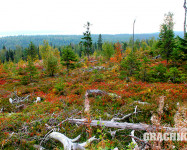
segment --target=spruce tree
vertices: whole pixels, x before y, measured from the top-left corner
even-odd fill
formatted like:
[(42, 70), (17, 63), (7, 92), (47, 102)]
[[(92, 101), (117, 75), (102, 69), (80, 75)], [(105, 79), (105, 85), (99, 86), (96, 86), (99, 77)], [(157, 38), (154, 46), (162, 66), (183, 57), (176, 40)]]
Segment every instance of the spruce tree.
[(169, 12), (169, 13), (165, 15), (164, 23), (161, 26), (161, 28), (159, 36), (160, 38), (158, 44), (159, 49), (160, 47), (160, 52), (162, 56), (162, 57), (167, 59), (167, 63), (168, 62), (173, 51), (173, 50), (175, 47), (174, 35), (173, 28), (174, 24), (173, 19), (173, 14)]
[(31, 61), (32, 60), (36, 59), (38, 54), (37, 49), (37, 47), (31, 42), (30, 41), (29, 47), (26, 49), (27, 57), (30, 57)]
[(120, 67), (121, 73), (120, 71), (121, 78), (126, 78), (127, 81), (130, 81), (129, 77), (131, 77), (133, 75), (138, 75), (140, 66), (140, 62), (135, 55), (135, 54), (132, 50), (129, 55), (124, 59), (122, 61)]
[(99, 34), (98, 41), (97, 40), (98, 50), (102, 50), (102, 43), (103, 45), (102, 40), (103, 40), (101, 34)]
[(74, 62), (77, 61), (77, 56), (76, 55), (70, 46), (66, 46), (68, 47), (65, 47), (65, 49), (63, 49), (61, 61), (62, 61), (62, 65), (63, 65), (67, 67), (67, 73), (69, 76), (69, 70), (72, 68), (74, 68)]
[(35, 78), (38, 73), (36, 67), (35, 67), (33, 62), (30, 56), (28, 58), (28, 63), (26, 69), (28, 77), (30, 82), (32, 82), (34, 78)]
[(180, 38), (179, 36), (177, 37), (179, 41), (178, 49), (182, 50), (186, 56), (187, 52), (187, 34), (186, 32), (184, 38)]
[(86, 32), (83, 33), (84, 37), (80, 39), (84, 40), (80, 42), (82, 43), (84, 47), (84, 50), (85, 56), (86, 54), (89, 59), (89, 55), (90, 55), (92, 51), (91, 52), (92, 45), (92, 41), (90, 29), (90, 24), (91, 26), (90, 22), (86, 22), (88, 23), (84, 26), (86, 28)]

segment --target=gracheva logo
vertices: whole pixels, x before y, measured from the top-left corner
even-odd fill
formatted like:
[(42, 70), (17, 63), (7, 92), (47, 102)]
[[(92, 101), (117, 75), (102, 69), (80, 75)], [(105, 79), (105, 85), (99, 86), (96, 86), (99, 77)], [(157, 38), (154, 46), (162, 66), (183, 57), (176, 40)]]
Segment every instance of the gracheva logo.
[(144, 140), (147, 141), (187, 141), (187, 132), (182, 132), (178, 133), (174, 132), (176, 133), (168, 133), (156, 132), (158, 133), (154, 132), (145, 132), (143, 135)]

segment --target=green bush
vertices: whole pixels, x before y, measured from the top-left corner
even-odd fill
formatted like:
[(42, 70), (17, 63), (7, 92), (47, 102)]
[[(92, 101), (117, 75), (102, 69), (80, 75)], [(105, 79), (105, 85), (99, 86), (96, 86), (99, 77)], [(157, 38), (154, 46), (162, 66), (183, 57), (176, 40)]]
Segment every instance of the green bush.
[(183, 73), (177, 69), (179, 68), (175, 67), (171, 67), (169, 70), (169, 72), (167, 74), (169, 78), (173, 83), (177, 83), (185, 81), (185, 74), (181, 74)]
[(149, 81), (154, 82), (166, 82), (167, 80), (167, 74), (166, 73), (167, 69), (163, 64), (159, 64), (159, 65), (152, 67), (149, 73), (150, 76)]
[(65, 93), (65, 89), (64, 91), (65, 85), (65, 84), (63, 80), (64, 79), (61, 79), (55, 84), (54, 89), (55, 87), (55, 91), (57, 94), (64, 95)]
[(83, 65), (84, 64), (80, 62), (76, 62), (78, 63), (75, 63), (75, 68), (81, 68)]
[(100, 82), (104, 81), (104, 75), (103, 74), (98, 72), (98, 70), (94, 70), (94, 75), (92, 75), (90, 79), (91, 79), (92, 82)]
[(17, 69), (17, 74), (20, 75), (25, 75), (26, 73), (26, 72), (23, 68), (19, 67), (18, 71)]
[(26, 85), (29, 84), (30, 79), (29, 81), (30, 77), (27, 75), (23, 76), (21, 78), (21, 83), (22, 85)]
[(129, 77), (133, 76), (137, 76), (135, 77), (139, 76), (140, 65), (140, 61), (138, 60), (133, 52), (131, 52), (127, 57), (123, 59), (120, 65), (120, 70), (121, 70), (120, 74), (120, 78), (122, 79), (126, 77), (127, 81), (129, 78)]

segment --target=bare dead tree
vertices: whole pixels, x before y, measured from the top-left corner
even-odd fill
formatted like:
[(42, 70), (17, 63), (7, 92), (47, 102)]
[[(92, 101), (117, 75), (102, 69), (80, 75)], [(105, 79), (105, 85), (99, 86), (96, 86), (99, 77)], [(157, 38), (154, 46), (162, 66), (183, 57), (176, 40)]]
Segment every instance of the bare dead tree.
[(184, 23), (184, 36), (185, 38), (186, 28), (186, 19), (187, 11), (186, 0), (184, 0), (184, 5), (183, 6), (185, 10), (185, 14)]
[(133, 46), (132, 51), (134, 51), (134, 30), (136, 19), (135, 19), (133, 23)]

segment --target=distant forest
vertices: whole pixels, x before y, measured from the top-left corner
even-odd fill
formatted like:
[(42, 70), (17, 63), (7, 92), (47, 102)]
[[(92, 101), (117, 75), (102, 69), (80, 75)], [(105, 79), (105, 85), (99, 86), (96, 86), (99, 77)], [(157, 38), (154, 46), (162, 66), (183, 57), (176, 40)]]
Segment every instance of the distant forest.
[[(44, 40), (47, 40), (51, 45), (56, 46), (69, 45), (70, 43), (74, 44), (78, 44), (83, 36), (84, 35), (20, 35), (18, 36), (13, 36), (1, 37), (0, 40), (0, 50), (4, 45), (6, 48), (7, 49), (15, 49), (17, 45), (21, 46), (23, 48), (27, 48), (31, 41), (32, 42), (37, 46), (42, 45)], [(103, 41), (107, 41), (115, 43), (116, 42), (126, 42), (130, 40), (131, 37), (132, 39), (132, 34), (114, 34), (116, 35), (108, 34), (102, 34), (102, 37)], [(135, 34), (135, 40), (137, 39), (141, 40), (145, 39), (149, 39), (153, 37), (156, 39), (159, 37), (159, 33), (153, 33), (151, 34)], [(93, 43), (96, 43), (98, 39), (99, 34), (93, 34), (92, 37)], [(175, 32), (175, 35), (177, 36), (183, 37), (183, 32)]]

